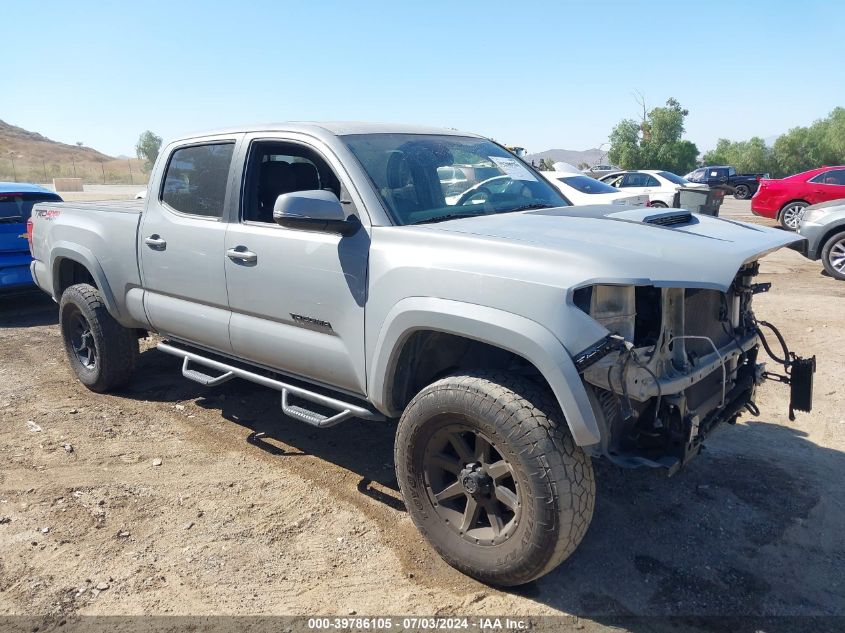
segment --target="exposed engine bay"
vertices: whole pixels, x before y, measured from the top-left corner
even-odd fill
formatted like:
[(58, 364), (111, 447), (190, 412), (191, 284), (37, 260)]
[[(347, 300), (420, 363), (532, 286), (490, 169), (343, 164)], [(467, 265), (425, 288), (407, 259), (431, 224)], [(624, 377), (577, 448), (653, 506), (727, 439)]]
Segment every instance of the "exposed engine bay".
[[(769, 290), (769, 284), (752, 283), (760, 268), (756, 261), (741, 268), (727, 292), (710, 289), (596, 285), (575, 290), (574, 303), (612, 332), (607, 339), (575, 360), (591, 390), (590, 396), (602, 429), (602, 441), (594, 450), (619, 465), (665, 467), (672, 474), (700, 451), (704, 438), (722, 423), (734, 424), (741, 413), (760, 414), (754, 400), (756, 387), (768, 378), (792, 385), (791, 418), (794, 410), (810, 411), (812, 404), (812, 376), (815, 370), (815, 359), (801, 359), (788, 351), (785, 341), (773, 325), (756, 320), (752, 310), (753, 295)], [(785, 374), (770, 374), (758, 359), (761, 345), (772, 359), (784, 366)], [(782, 357), (772, 350), (761, 328), (772, 329), (783, 350)]]

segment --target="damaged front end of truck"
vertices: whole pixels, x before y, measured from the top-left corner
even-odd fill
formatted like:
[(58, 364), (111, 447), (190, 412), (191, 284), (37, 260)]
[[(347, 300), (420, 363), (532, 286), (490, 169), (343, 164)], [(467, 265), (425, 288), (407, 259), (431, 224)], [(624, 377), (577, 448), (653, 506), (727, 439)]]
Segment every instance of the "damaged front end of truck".
[[(598, 284), (577, 288), (572, 295), (573, 304), (606, 327), (610, 335), (574, 359), (588, 389), (601, 429), (601, 442), (593, 451), (624, 467), (652, 466), (665, 468), (672, 474), (698, 454), (707, 435), (724, 423), (733, 424), (743, 412), (759, 415), (754, 393), (763, 380), (773, 379), (791, 386), (790, 419), (794, 419), (794, 410), (810, 411), (812, 406), (812, 382), (816, 358), (804, 359), (792, 354), (775, 326), (757, 319), (752, 310), (753, 296), (769, 289), (769, 284), (755, 283), (760, 263), (753, 261), (742, 266), (727, 289)], [(767, 357), (783, 367), (782, 373), (768, 373), (763, 360)]]

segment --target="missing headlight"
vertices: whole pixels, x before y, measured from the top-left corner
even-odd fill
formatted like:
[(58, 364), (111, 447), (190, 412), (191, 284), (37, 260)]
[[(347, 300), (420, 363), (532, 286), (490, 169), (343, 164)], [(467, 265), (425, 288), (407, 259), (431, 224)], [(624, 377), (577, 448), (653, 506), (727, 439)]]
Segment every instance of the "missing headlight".
[(636, 313), (636, 294), (634, 286), (596, 285), (576, 290), (573, 295), (573, 301), (578, 308), (587, 313), (594, 319), (605, 327), (612, 334), (618, 335), (629, 341), (633, 341), (634, 337)]

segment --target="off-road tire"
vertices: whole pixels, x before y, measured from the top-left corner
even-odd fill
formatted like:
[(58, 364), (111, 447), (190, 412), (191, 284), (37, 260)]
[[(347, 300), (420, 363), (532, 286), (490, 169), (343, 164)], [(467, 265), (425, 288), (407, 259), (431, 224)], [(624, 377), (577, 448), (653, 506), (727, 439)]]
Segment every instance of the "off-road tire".
[(734, 193), (734, 198), (738, 200), (744, 200), (750, 197), (751, 192), (749, 187), (746, 185), (739, 184), (741, 185), (736, 186)]
[[(827, 240), (822, 250), (821, 258), (824, 268), (833, 278), (845, 281), (845, 269), (841, 265), (842, 258), (845, 251), (845, 230), (832, 236)], [(834, 265), (839, 264), (839, 269)]]
[[(108, 311), (98, 289), (90, 284), (77, 284), (67, 288), (62, 295), (59, 308), (59, 319), (64, 343), (70, 365), (80, 381), (90, 390), (102, 393), (124, 385), (129, 381), (134, 371), (138, 354), (138, 342), (135, 331), (121, 326)], [(90, 365), (86, 365), (75, 348), (74, 338), (82, 322), (87, 323), (89, 335), (84, 339), (90, 342), (93, 359)]]
[[(532, 381), (505, 373), (477, 371), (443, 378), (425, 388), (409, 403), (400, 419), (395, 443), (395, 460), (397, 476), (406, 506), (417, 528), (448, 563), (465, 574), (492, 585), (513, 586), (527, 583), (551, 571), (572, 553), (584, 537), (592, 517), (595, 499), (595, 483), (590, 459), (574, 442), (555, 399), (547, 389)], [(509, 538), (500, 543), (477, 545), (461, 535), (439, 515), (431, 492), (427, 488), (424, 462), (427, 444), (445, 427), (457, 423), (487, 437), (512, 469), (520, 501), (520, 513)]]

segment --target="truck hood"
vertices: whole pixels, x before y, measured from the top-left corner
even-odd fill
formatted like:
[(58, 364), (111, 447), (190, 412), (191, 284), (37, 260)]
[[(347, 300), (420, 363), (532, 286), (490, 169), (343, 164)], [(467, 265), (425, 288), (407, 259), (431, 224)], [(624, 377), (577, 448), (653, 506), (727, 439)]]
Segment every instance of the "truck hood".
[(536, 257), (546, 265), (557, 265), (571, 273), (573, 267), (585, 274), (580, 286), (595, 283), (624, 283), (665, 287), (699, 287), (727, 291), (740, 267), (774, 250), (804, 240), (800, 236), (775, 229), (690, 213), (682, 209), (657, 210), (650, 208), (589, 205), (498, 214), (453, 220), (415, 227), (435, 232), (470, 235), (490, 242), (491, 253), (510, 242), (537, 247)]

